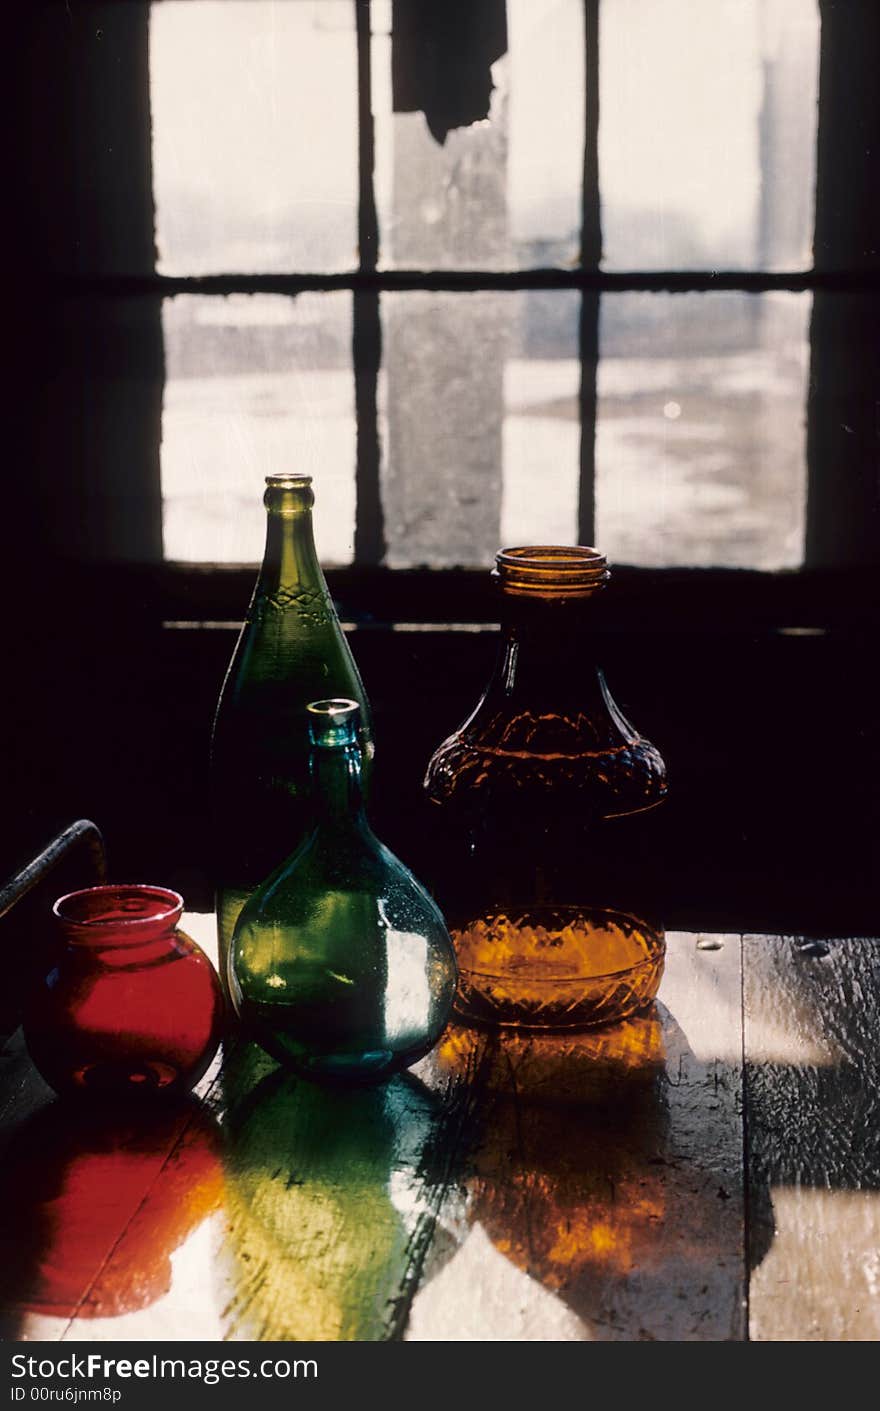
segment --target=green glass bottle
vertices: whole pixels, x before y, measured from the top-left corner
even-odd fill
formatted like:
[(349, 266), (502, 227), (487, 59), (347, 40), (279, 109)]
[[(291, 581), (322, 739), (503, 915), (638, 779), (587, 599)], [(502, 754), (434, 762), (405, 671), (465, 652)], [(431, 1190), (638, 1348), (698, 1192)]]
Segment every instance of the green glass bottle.
[(314, 496), (309, 475), (274, 475), (266, 478), (267, 536), (264, 557), (246, 619), (225, 679), (216, 714), (212, 739), (211, 770), (215, 878), (221, 974), (226, 982), (228, 949), (234, 923), (244, 902), (310, 829), (307, 702), (336, 693), (356, 700), (361, 708), (359, 737), (368, 778), (373, 749), (369, 709), (359, 674), (339, 622), (315, 550), (312, 525)]
[(358, 742), (359, 706), (353, 700), (329, 699), (308, 706), (315, 828), (305, 842), (250, 898), (235, 924), (230, 957), (230, 986), (233, 1003), (247, 1030), (272, 1056), (308, 1077), (368, 1082), (384, 1078), (416, 1061), (434, 1045), (448, 1020), (457, 978), (453, 949), (441, 912), (406, 867), (377, 840), (366, 820), (361, 789), (362, 752)]

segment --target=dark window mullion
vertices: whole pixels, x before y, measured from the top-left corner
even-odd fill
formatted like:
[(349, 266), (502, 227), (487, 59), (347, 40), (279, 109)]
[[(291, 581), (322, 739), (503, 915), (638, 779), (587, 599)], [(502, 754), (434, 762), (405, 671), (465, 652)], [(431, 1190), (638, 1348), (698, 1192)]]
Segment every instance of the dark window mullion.
[(852, 272), (847, 286), (826, 278), (816, 285), (810, 329), (811, 359), (807, 413), (807, 462), (808, 472), (806, 562), (809, 567), (874, 564), (880, 560), (880, 402), (880, 337), (880, 144), (876, 139), (880, 118), (880, 94), (873, 69), (863, 59), (880, 47), (880, 9), (875, 3), (848, 6), (820, 0), (821, 27), (814, 246), (814, 262), (818, 271), (848, 269)]
[(441, 292), (469, 292), (478, 290), (581, 289), (603, 292), (789, 292), (796, 293), (820, 289), (841, 292), (880, 291), (880, 271), (867, 268), (835, 269), (780, 272), (738, 271), (634, 271), (618, 272), (550, 267), (511, 271), (476, 270), (360, 269), (346, 273), (247, 274), (242, 272), (200, 276), (170, 276), (154, 274), (107, 276), (66, 276), (47, 281), (52, 292), (57, 296), (120, 297), (172, 297), (182, 294), (202, 295), (261, 294), (296, 295), (300, 293), (345, 290), (367, 292), (427, 290)]
[[(359, 564), (381, 564), (385, 550), (380, 478), (380, 449), (378, 423), (378, 380), (381, 363), (381, 337), (380, 296), (377, 288), (353, 288), (353, 358), (356, 430), (356, 517), (354, 559)], [(371, 52), (371, 0), (354, 0), (357, 44), (358, 96), (358, 243), (359, 275), (375, 274), (378, 262), (379, 230), (374, 188), (374, 123), (372, 109)]]
[[(595, 535), (595, 443), (597, 402), (596, 385), (598, 354), (600, 295), (599, 289), (583, 287), (579, 325), (580, 386), (579, 395), (580, 440), (578, 504), (578, 542), (587, 545), (593, 544)], [(599, 0), (584, 0), (585, 23), (585, 126), (582, 194), (581, 265), (585, 272), (598, 272), (601, 256), (601, 223), (598, 158), (599, 99)]]

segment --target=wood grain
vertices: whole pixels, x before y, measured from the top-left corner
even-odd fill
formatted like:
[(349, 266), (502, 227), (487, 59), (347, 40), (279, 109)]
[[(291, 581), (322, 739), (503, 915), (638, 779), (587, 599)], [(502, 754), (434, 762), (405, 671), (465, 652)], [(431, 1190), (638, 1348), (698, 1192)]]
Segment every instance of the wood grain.
[[(191, 1297), (185, 1321), (180, 1318), (179, 1298), (192, 1263), (189, 1246), (208, 1215), (222, 1202), (223, 1172), (216, 1125), (204, 1099), (218, 1077), (219, 1057), (200, 1083), (192, 1099), (167, 1105), (151, 1116), (138, 1110), (107, 1112), (57, 1100), (31, 1064), (20, 1031), (6, 1042), (0, 1057), (0, 1258), (4, 1272), (0, 1332), (3, 1337), (30, 1340), (200, 1336), (206, 1321), (194, 1316)], [(210, 951), (215, 948), (213, 916), (188, 916), (187, 929)], [(207, 1335), (218, 1335), (216, 1318)]]
[(413, 1306), (407, 1334), (411, 1340), (737, 1340), (744, 1337), (740, 983), (739, 937), (719, 937), (719, 950), (697, 951), (694, 935), (669, 936), (667, 968), (658, 1009), (611, 1028), (568, 1038), (542, 1039), (452, 1030), (432, 1060), (434, 1083), (466, 1070), (472, 1098), (469, 1148), (458, 1186), (440, 1212), (445, 1240), (437, 1240)]
[[(23, 1076), (16, 1088), (17, 1121), (4, 1123), (0, 1205), (0, 1258), (4, 1274), (0, 1325), (4, 1338), (58, 1340), (78, 1327), (83, 1337), (99, 1336), (105, 1323), (123, 1336), (137, 1310), (151, 1310), (172, 1289), (174, 1253), (222, 1200), (223, 1170), (216, 1127), (199, 1098), (165, 1104), (158, 1111), (93, 1109), (55, 1099), (32, 1069), (19, 1035), (13, 1040)], [(150, 1315), (147, 1336), (164, 1336)], [(27, 1093), (32, 1099), (29, 1111), (22, 1110)]]
[(744, 943), (745, 1046), (747, 1070), (750, 1253), (753, 1267), (750, 1286), (750, 1336), (756, 1340), (862, 1341), (880, 1339), (880, 945), (876, 939), (841, 939), (815, 945), (790, 937), (748, 936)]
[(403, 1076), (379, 1087), (350, 1090), (323, 1089), (283, 1072), (251, 1045), (242, 1045), (226, 1065), (221, 1086), (226, 1174), (225, 1228), (214, 1275), (223, 1286), (222, 1319), (226, 1338), (321, 1340), (384, 1340), (398, 1337), (446, 1189), (447, 1170), (456, 1153), (456, 1113), (416, 1081)]
[[(735, 1340), (744, 1337), (740, 967), (739, 938), (718, 936), (715, 950), (697, 950), (694, 935), (671, 935), (660, 1005), (640, 1017), (587, 1035), (543, 1040), (452, 1028), (440, 1048), (409, 1075), (379, 1088), (335, 1093), (287, 1076), (254, 1046), (239, 1043), (200, 1087), (198, 1096), (152, 1132), (72, 1132), (64, 1105), (53, 1102), (20, 1052), (6, 1100), (8, 1151), (21, 1150), (30, 1123), (48, 1122), (50, 1181), (31, 1211), (34, 1240), (17, 1280), (22, 1316), (9, 1335), (82, 1341), (155, 1338), (373, 1340)], [(52, 1315), (21, 1296), (75, 1246), (79, 1260), (71, 1307)], [(188, 931), (210, 949), (214, 922), (189, 916)]]

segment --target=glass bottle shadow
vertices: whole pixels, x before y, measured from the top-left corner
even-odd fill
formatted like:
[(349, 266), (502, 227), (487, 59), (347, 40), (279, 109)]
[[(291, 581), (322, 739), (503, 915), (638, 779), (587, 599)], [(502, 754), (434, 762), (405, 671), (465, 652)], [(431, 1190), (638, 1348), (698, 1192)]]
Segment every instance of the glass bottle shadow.
[(85, 1319), (121, 1316), (150, 1306), (171, 1289), (172, 1255), (222, 1200), (223, 1171), (216, 1123), (194, 1099), (185, 1098), (128, 1113), (119, 1106), (53, 1102), (25, 1122), (5, 1150), (0, 1186), (0, 1204), (4, 1212), (0, 1257), (10, 1295), (0, 1306), (2, 1336), (13, 1338), (28, 1314)]
[(464, 1246), (477, 1226), (516, 1268), (558, 1297), (580, 1320), (589, 1339), (693, 1338), (693, 1310), (706, 1306), (706, 1288), (718, 1289), (732, 1329), (740, 1313), (743, 1226), (735, 1188), (741, 1172), (732, 1161), (726, 1174), (715, 1150), (710, 1162), (700, 1151), (699, 1125), (705, 1118), (698, 1089), (706, 1080), (675, 1020), (661, 1003), (647, 1010), (610, 1026), (580, 1033), (538, 1036), (511, 1029), (450, 1028), (433, 1058), (434, 1082), (476, 1084), (484, 1090), (483, 1118), (472, 1135), (460, 1207), (449, 1222), (457, 1227), (461, 1275), (428, 1266), (427, 1279), (443, 1273), (444, 1298), (469, 1279)]
[(409, 1288), (418, 1277), (422, 1249), (433, 1228), (433, 1183), (423, 1169), (424, 1155), (438, 1122), (438, 1101), (410, 1075), (396, 1076), (380, 1087), (330, 1088), (310, 1083), (279, 1067), (254, 1044), (241, 1042), (229, 1058), (223, 1075), (225, 1107), (227, 1230), (220, 1265), (229, 1337), (300, 1341), (387, 1340), (399, 1336), (405, 1322)]

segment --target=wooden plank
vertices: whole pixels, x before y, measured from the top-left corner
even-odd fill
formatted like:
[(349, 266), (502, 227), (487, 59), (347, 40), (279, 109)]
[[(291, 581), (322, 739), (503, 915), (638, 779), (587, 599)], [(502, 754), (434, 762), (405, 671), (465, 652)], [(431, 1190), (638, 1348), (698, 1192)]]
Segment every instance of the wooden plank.
[[(220, 1200), (223, 1175), (218, 1136), (209, 1116), (196, 1099), (168, 1105), (154, 1114), (93, 1112), (61, 1101), (48, 1101), (21, 1119), (6, 1145), (2, 1177), (4, 1298), (3, 1337), (52, 1340), (68, 1336), (75, 1321), (81, 1323), (85, 1336), (97, 1336), (101, 1320), (124, 1324), (126, 1315), (156, 1303), (172, 1285), (172, 1255)], [(151, 1325), (150, 1336), (162, 1335)]]
[(548, 1040), (487, 1035), (456, 1027), (412, 1075), (381, 1088), (344, 1093), (322, 1090), (281, 1073), (256, 1050), (244, 1046), (227, 1066), (217, 1091), (227, 1146), (226, 1226), (213, 1277), (225, 1288), (221, 1319), (225, 1338), (378, 1339), (738, 1338), (743, 1336), (742, 1142), (739, 1073), (741, 1047), (739, 939), (727, 936), (718, 950), (698, 951), (693, 936), (672, 936), (664, 991), (666, 1006), (626, 1024), (575, 1038)]
[[(220, 1200), (223, 1173), (216, 1127), (201, 1100), (217, 1078), (218, 1057), (190, 1100), (164, 1105), (151, 1113), (134, 1109), (114, 1113), (57, 1099), (33, 1068), (19, 1030), (3, 1048), (0, 1117), (2, 1235), (0, 1241), (4, 1289), (0, 1328), (3, 1337), (24, 1340), (128, 1336), (127, 1328), (143, 1324), (146, 1337), (194, 1336), (191, 1319), (174, 1333), (153, 1310), (182, 1279), (172, 1268), (177, 1252)], [(211, 946), (212, 918), (198, 918), (188, 929)]]
[(741, 1086), (741, 981), (739, 936), (704, 937), (712, 949), (697, 949), (694, 935), (672, 934), (658, 1010), (592, 1034), (545, 1040), (453, 1030), (422, 1070), (437, 1082), (466, 1067), (472, 1087), (470, 1146), (458, 1189), (445, 1201), (440, 1214), (442, 1237), (435, 1240), (405, 1334), (410, 1340), (738, 1340), (744, 1338), (744, 1295)]
[[(375, 1340), (400, 1336), (457, 1152), (459, 1123), (466, 1118), (467, 1094), (434, 1093), (410, 1076), (375, 1089), (334, 1091), (307, 1084), (282, 1071), (254, 1045), (238, 1044), (226, 1055), (220, 1076), (207, 1093), (199, 1121), (193, 1121), (171, 1154), (153, 1191), (124, 1232), (79, 1316), (65, 1332), (66, 1339), (149, 1339), (153, 1338)], [(151, 1238), (161, 1258), (151, 1260), (153, 1298), (114, 1317), (85, 1317), (109, 1284), (146, 1284), (142, 1258)], [(205, 1145), (208, 1130), (221, 1136), (222, 1188), (216, 1192), (209, 1163), (193, 1159), (192, 1143)], [(183, 926), (212, 956), (216, 954), (213, 916), (187, 914)], [(167, 1236), (184, 1233), (167, 1214), (184, 1206), (199, 1214), (178, 1244)]]
[[(113, 1245), (76, 1315), (64, 1330), (64, 1341), (146, 1341), (217, 1340), (223, 1337), (222, 1294), (215, 1271), (224, 1225), (225, 1191), (225, 1154), (221, 1127), (220, 1074), (225, 1056), (223, 1050), (195, 1090), (194, 1101), (181, 1110), (183, 1121), (160, 1154), (162, 1162), (144, 1192), (141, 1202)], [(217, 964), (217, 935), (215, 914), (187, 912), (182, 927)]]
[[(443, 1188), (443, 1165), (454, 1146), (439, 1140), (424, 1177), (416, 1174), (428, 1141), (448, 1129), (455, 1104), (440, 1112), (436, 1096), (406, 1079), (370, 1092), (334, 1095), (280, 1074), (266, 1056), (246, 1045), (229, 1062), (209, 1101), (174, 1111), (165, 1122), (127, 1127), (99, 1122), (83, 1132), (80, 1114), (52, 1097), (32, 1068), (19, 1037), (8, 1058), (4, 1091), (10, 1152), (6, 1173), (17, 1174), (4, 1209), (12, 1216), (5, 1263), (17, 1285), (4, 1332), (19, 1338), (86, 1340), (251, 1337), (392, 1337), (406, 1315), (408, 1293), (433, 1228), (432, 1201)], [(215, 950), (214, 917), (187, 915), (184, 928), (211, 953)], [(26, 1151), (22, 1143), (43, 1106), (46, 1120)]]
[[(661, 1006), (626, 1024), (565, 1040), (515, 1039), (456, 1028), (412, 1074), (379, 1088), (333, 1093), (284, 1074), (254, 1046), (240, 1044), (179, 1126), (149, 1152), (130, 1140), (127, 1154), (143, 1167), (102, 1233), (95, 1200), (56, 1204), (55, 1249), (75, 1236), (100, 1240), (70, 1319), (31, 1319), (16, 1335), (92, 1340), (177, 1338), (276, 1339), (725, 1339), (742, 1337), (742, 1143), (739, 1111), (739, 938), (722, 936), (720, 950), (696, 950), (694, 936), (672, 935)], [(210, 950), (213, 920), (189, 917), (185, 927)]]
[(794, 937), (748, 936), (744, 945), (745, 1036), (751, 1255), (750, 1334), (754, 1340), (862, 1341), (880, 1339), (880, 947), (876, 939), (854, 938), (807, 944)]
[(45, 1159), (38, 1135), (36, 1148), (29, 1138), (29, 1127), (33, 1130), (41, 1120), (41, 1114), (54, 1104), (54, 1095), (35, 1070), (27, 1053), (21, 1031), (17, 1031), (6, 1040), (0, 1052), (0, 1225), (0, 1268), (3, 1272), (0, 1288), (0, 1340), (33, 1337), (48, 1341), (56, 1340), (64, 1330), (64, 1320), (41, 1317), (29, 1308), (22, 1291), (32, 1277), (33, 1266), (38, 1254), (38, 1234), (29, 1204), (33, 1197), (33, 1173), (23, 1173), (19, 1152), (22, 1147), (29, 1148), (38, 1175), (45, 1167)]
[(400, 1337), (457, 1159), (468, 1103), (466, 1079), (457, 1093), (434, 1093), (410, 1075), (367, 1089), (329, 1089), (310, 1084), (282, 1071), (251, 1045), (242, 1045), (225, 1067), (221, 1084), (226, 1168), (225, 1230), (215, 1272), (225, 1290), (222, 1312), (223, 1336), (234, 1339), (386, 1340)]

